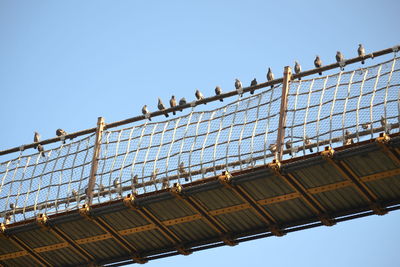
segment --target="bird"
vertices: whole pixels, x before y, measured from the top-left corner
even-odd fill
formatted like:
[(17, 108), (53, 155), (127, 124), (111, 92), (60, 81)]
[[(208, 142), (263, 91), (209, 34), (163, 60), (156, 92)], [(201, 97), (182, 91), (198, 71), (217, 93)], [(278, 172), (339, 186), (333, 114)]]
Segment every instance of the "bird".
[(169, 182), (167, 178), (164, 178), (162, 182), (162, 189), (166, 189), (169, 188)]
[(144, 105), (142, 109), (142, 114), (145, 115), (146, 118), (148, 116), (149, 121), (151, 121), (150, 114), (149, 109), (148, 111), (147, 105)]
[[(180, 105), (185, 105), (187, 103), (185, 98), (183, 97), (179, 100), (179, 105), (182, 106)], [(184, 109), (179, 110), (182, 112), (183, 110)]]
[(275, 153), (277, 150), (276, 144), (270, 144), (269, 147), (269, 149), (271, 153)]
[(78, 193), (74, 188), (71, 193), (72, 196), (76, 198), (78, 197)]
[[(67, 135), (67, 132), (62, 129), (60, 129), (60, 128), (56, 130), (56, 135), (60, 137), (63, 136)], [(63, 144), (65, 144), (65, 139), (63, 139)]]
[[(252, 87), (257, 85), (258, 84), (256, 78), (254, 78), (251, 82), (250, 86)], [(254, 94), (254, 89), (249, 92), (252, 94)]]
[[(304, 143), (307, 147), (307, 145), (311, 145), (312, 144), (310, 139), (306, 134), (304, 141)], [(312, 154), (313, 152), (313, 150), (311, 146), (309, 149), (309, 150)]]
[(103, 197), (105, 197), (106, 194), (104, 185), (102, 184), (100, 184), (99, 187), (99, 195)]
[(38, 152), (44, 157), (46, 157), (44, 153), (44, 149), (42, 145), (40, 143), (37, 147)]
[[(172, 108), (177, 106), (176, 100), (174, 95), (173, 94), (170, 100), (170, 107)], [(171, 112), (174, 114), (172, 115), (176, 115), (176, 111)]]
[(240, 80), (239, 79), (235, 79), (235, 88), (237, 91), (241, 91), (241, 96), (243, 96), (242, 89), (242, 84)]
[(10, 203), (10, 205), (9, 203), (10, 209), (14, 209), (15, 208), (15, 204), (14, 203)]
[[(220, 86), (216, 86), (215, 89), (215, 94), (217, 95), (221, 95), (222, 93), (222, 88), (221, 90)], [(221, 101), (219, 102), (223, 102), (223, 98), (219, 99)]]
[(154, 170), (151, 174), (151, 179), (154, 181), (156, 181), (157, 175), (159, 171), (158, 167), (157, 169)]
[[(300, 73), (301, 71), (301, 66), (296, 60), (295, 63), (294, 69), (296, 74)], [(301, 77), (297, 78), (300, 80), (301, 80)]]
[(354, 142), (352, 138), (350, 137), (351, 133), (349, 130), (346, 130), (345, 132), (345, 136), (343, 144), (346, 145), (354, 144)]
[[(359, 58), (360, 57), (365, 57), (365, 49), (362, 44), (359, 44), (358, 51)], [(364, 58), (361, 62), (363, 64), (365, 64)]]
[(382, 127), (384, 127), (385, 133), (388, 134), (389, 134), (391, 129), (391, 125), (387, 123), (387, 119), (385, 117), (381, 116), (381, 118), (380, 122)]
[[(195, 95), (197, 99), (197, 100), (201, 100), (205, 98), (204, 97), (202, 93), (197, 89), (196, 90)], [(204, 104), (206, 104), (205, 102)]]
[[(269, 81), (275, 80), (274, 79), (274, 74), (272, 72), (271, 68), (268, 68), (267, 79)], [(271, 85), (271, 88), (273, 88), (273, 85)]]
[(371, 124), (372, 123), (367, 122), (362, 124), (361, 125), (362, 129), (366, 130), (370, 128)]
[[(339, 64), (340, 63), (344, 62), (344, 58), (343, 54), (339, 51), (337, 51), (336, 56), (336, 60)], [(341, 66), (341, 70), (344, 70), (344, 68), (345, 67)]]
[(137, 183), (138, 185), (138, 175), (136, 174), (132, 179), (132, 183), (136, 185)]
[[(161, 112), (162, 111), (166, 109), (165, 106), (160, 98), (158, 98), (158, 108)], [(169, 117), (168, 113), (163, 114), (166, 116), (164, 117)]]
[(119, 178), (117, 178), (113, 181), (113, 185), (117, 192), (121, 197), (122, 194), (122, 188)]
[(292, 156), (292, 150), (291, 152), (292, 147), (292, 143), (289, 139), (285, 144), (286, 149), (290, 150), (289, 155)]
[[(178, 167), (178, 172), (181, 174), (185, 175), (187, 173), (184, 166), (185, 165), (184, 162), (181, 162)], [(189, 179), (186, 175), (185, 177), (185, 181), (189, 181)]]
[[(39, 133), (35, 131), (34, 134), (34, 141), (35, 143), (40, 142), (40, 137), (41, 137)], [(33, 148), (37, 148), (36, 144)]]
[[(316, 57), (314, 61), (314, 64), (316, 68), (321, 68), (322, 66), (322, 62), (319, 56), (317, 54)], [(322, 72), (319, 72), (319, 75), (322, 75)]]

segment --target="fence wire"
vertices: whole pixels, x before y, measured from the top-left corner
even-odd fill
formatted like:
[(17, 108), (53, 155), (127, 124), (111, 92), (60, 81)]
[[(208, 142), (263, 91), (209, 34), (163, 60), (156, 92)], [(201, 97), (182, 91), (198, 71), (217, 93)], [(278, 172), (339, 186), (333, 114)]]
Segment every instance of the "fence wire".
[[(195, 107), (188, 114), (165, 121), (150, 122), (121, 129), (102, 132), (93, 203), (102, 203), (120, 198), (129, 192), (143, 193), (155, 191), (168, 187), (176, 182), (183, 184), (219, 174), (223, 170), (241, 170), (270, 163), (275, 155), (282, 90), (281, 84), (245, 98), (240, 97), (235, 101), (217, 109), (205, 111), (195, 111)], [(400, 64), (397, 57), (395, 59), (373, 66), (312, 79), (291, 82), (288, 95), (288, 106), (285, 133), (285, 146), (284, 159), (321, 150), (326, 145), (338, 146), (376, 137), (382, 131), (397, 132), (400, 120)], [(6, 223), (30, 219), (41, 213), (53, 214), (75, 209), (86, 201), (86, 191), (89, 181), (95, 138), (94, 133), (80, 140), (37, 154), (23, 155), (23, 150), (18, 157), (0, 164), (0, 215)]]

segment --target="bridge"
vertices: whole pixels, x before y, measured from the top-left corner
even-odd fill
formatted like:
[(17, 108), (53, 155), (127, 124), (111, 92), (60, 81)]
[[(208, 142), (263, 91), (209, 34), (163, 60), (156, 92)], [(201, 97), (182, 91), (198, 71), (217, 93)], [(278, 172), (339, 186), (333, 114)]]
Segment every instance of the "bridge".
[[(339, 222), (372, 215), (383, 215), (400, 208), (400, 64), (397, 55), (399, 45), (388, 49), (296, 74), (287, 66), (281, 78), (150, 114), (151, 122), (148, 116), (140, 116), (113, 123), (105, 124), (103, 117), (98, 119), (97, 127), (0, 152), (5, 159), (0, 164), (0, 216), (3, 221), (0, 228), (0, 263), (5, 266), (29, 265), (34, 261), (37, 265), (90, 266), (102, 265), (116, 266), (147, 261), (180, 254), (188, 255), (196, 251), (227, 245), (232, 246), (251, 240), (272, 236), (283, 236), (288, 233), (320, 226), (332, 226)], [(212, 110), (201, 110), (204, 104), (236, 95), (238, 99)], [(392, 58), (365, 67), (348, 70), (353, 64), (367, 59), (371, 61), (385, 55)], [(182, 115), (167, 120), (157, 120), (158, 116), (175, 111)], [(46, 149), (39, 153), (32, 149), (40, 143)], [(314, 77), (318, 72), (328, 73), (323, 76)], [(346, 69), (334, 72), (338, 67)]]

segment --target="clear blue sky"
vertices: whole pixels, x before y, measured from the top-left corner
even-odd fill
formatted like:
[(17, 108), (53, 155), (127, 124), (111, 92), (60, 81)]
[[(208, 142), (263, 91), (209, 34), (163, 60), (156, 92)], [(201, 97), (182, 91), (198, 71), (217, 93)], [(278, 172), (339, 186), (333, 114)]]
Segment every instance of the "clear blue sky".
[[(38, 130), (45, 139), (55, 136), (55, 130), (61, 127), (69, 132), (94, 127), (98, 116), (104, 116), (107, 123), (138, 115), (144, 103), (154, 110), (159, 95), (166, 103), (171, 94), (193, 100), (195, 87), (201, 89), (205, 95), (211, 95), (216, 84), (227, 90), (232, 90), (234, 78), (239, 77), (246, 86), (254, 77), (264, 82), (267, 68), (271, 67), (277, 76), (281, 75), (284, 65), (292, 65), (296, 58), (305, 68), (311, 68), (315, 55), (319, 54), (325, 63), (333, 63), (336, 50), (341, 50), (347, 58), (355, 56), (358, 43), (363, 43), (368, 51), (380, 50), (400, 43), (399, 15), (400, 1), (229, 1), (157, 1), (28, 1), (0, 0), (0, 117), (1, 121), (0, 150), (32, 142), (33, 132)], [(270, 238), (245, 243), (235, 247), (224, 247), (196, 253), (190, 256), (178, 256), (151, 262), (145, 266), (244, 266), (398, 266), (400, 259), (398, 251), (400, 211), (381, 217), (375, 216), (343, 223), (330, 228), (325, 227), (289, 234), (281, 238)]]

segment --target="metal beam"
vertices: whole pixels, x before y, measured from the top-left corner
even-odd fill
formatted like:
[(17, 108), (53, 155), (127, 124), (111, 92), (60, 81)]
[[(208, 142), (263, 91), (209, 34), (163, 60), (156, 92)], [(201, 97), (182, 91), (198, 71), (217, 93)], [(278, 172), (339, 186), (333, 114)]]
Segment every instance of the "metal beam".
[(79, 209), (79, 213), (97, 226), (105, 232), (109, 234), (114, 240), (128, 252), (130, 253), (132, 258), (135, 262), (140, 263), (142, 264), (147, 262), (147, 260), (141, 257), (134, 246), (128, 242), (116, 231), (107, 223), (105, 221), (98, 217), (92, 216), (90, 214), (90, 206), (86, 204), (85, 204)]
[(36, 262), (38, 264), (41, 266), (52, 266), (52, 264), (51, 264), (38, 253), (33, 249), (31, 248), (24, 242), (20, 239), (14, 235), (11, 235), (7, 234), (7, 230), (5, 224), (2, 223), (0, 226), (0, 233), (9, 240), (15, 245), (32, 257)]
[(55, 225), (50, 225), (47, 217), (46, 214), (38, 214), (40, 215), (36, 218), (36, 222), (44, 229), (50, 232), (58, 238), (68, 244), (74, 251), (76, 253), (79, 255), (89, 263), (93, 263), (95, 262), (95, 258), (88, 252), (82, 248), (82, 247)]
[(350, 183), (363, 198), (370, 202), (370, 206), (374, 213), (378, 215), (383, 215), (387, 213), (381, 206), (378, 198), (364, 183), (353, 171), (344, 161), (336, 160), (334, 158), (334, 149), (330, 147), (326, 147), (324, 151), (321, 152), (321, 154), (325, 160), (337, 170), (341, 175), (344, 178)]
[(136, 205), (135, 200), (135, 196), (132, 194), (128, 194), (128, 196), (123, 200), (125, 205), (131, 209), (132, 210), (138, 213), (146, 220), (150, 223), (154, 224), (161, 234), (167, 239), (174, 244), (176, 249), (179, 253), (183, 255), (188, 255), (192, 253), (186, 249), (183, 244), (183, 241), (161, 221), (155, 216), (147, 209), (144, 207), (140, 207)]
[(334, 220), (327, 212), (321, 203), (316, 199), (308, 191), (296, 178), (293, 174), (289, 174), (283, 175), (280, 170), (280, 163), (274, 160), (273, 162), (268, 165), (274, 171), (276, 175), (280, 178), (294, 191), (299, 194), (308, 206), (318, 217), (323, 224), (327, 226), (331, 226), (335, 224)]
[(188, 207), (192, 209), (192, 211), (196, 212), (198, 216), (212, 228), (216, 232), (220, 235), (221, 239), (226, 245), (234, 246), (238, 244), (229, 236), (228, 231), (225, 226), (221, 223), (204, 207), (197, 201), (193, 197), (187, 196), (182, 195), (182, 189), (181, 184), (177, 183), (171, 188), (170, 192), (177, 198), (184, 202)]
[(276, 236), (283, 236), (284, 234), (282, 230), (273, 216), (267, 211), (248, 193), (242, 187), (238, 185), (234, 186), (230, 183), (232, 177), (230, 173), (224, 170), (223, 175), (219, 176), (219, 181), (237, 195), (243, 202), (248, 204), (252, 211), (264, 222), (268, 228), (268, 230)]
[(390, 141), (390, 136), (384, 133), (381, 133), (379, 137), (376, 140), (377, 143), (381, 148), (396, 164), (396, 165), (400, 166), (400, 160), (399, 155), (397, 151), (399, 149), (396, 149), (396, 152), (395, 152), (389, 148), (388, 144)]
[(277, 148), (276, 153), (275, 159), (279, 161), (283, 160), (282, 159), (285, 133), (286, 121), (287, 104), (288, 100), (287, 96), (289, 91), (290, 83), (292, 72), (290, 67), (286, 66), (284, 69), (283, 83), (282, 88), (281, 103), (280, 108), (279, 119), (279, 123), (277, 136), (276, 147)]

